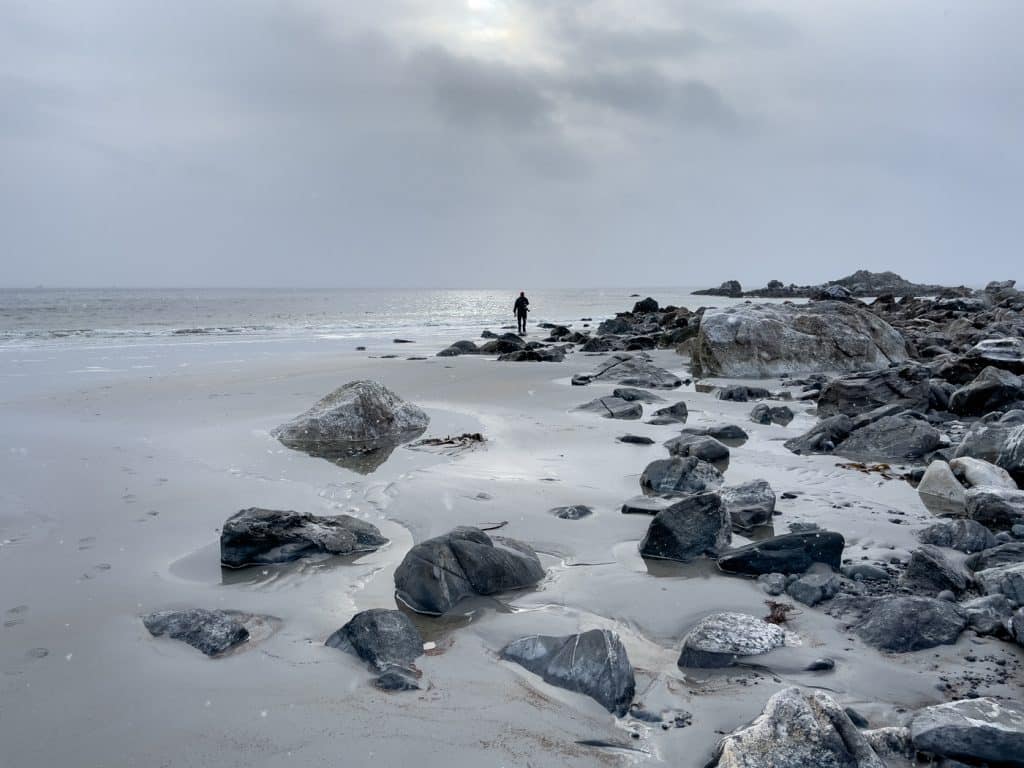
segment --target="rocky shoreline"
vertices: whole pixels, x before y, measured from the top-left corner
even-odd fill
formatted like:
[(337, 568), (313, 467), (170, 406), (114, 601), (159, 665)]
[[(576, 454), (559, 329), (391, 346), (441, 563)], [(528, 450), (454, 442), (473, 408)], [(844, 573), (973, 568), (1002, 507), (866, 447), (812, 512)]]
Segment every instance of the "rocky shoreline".
[(962, 286), (955, 288), (932, 284), (919, 284), (911, 282), (892, 272), (873, 273), (866, 270), (859, 270), (849, 276), (817, 285), (785, 284), (778, 280), (772, 280), (763, 288), (744, 291), (740, 282), (736, 280), (725, 281), (717, 288), (704, 289), (695, 291), (695, 295), (719, 296), (733, 298), (790, 298), (839, 299), (855, 297), (875, 297), (885, 295), (900, 297), (923, 297), (945, 295), (966, 295), (970, 290)]

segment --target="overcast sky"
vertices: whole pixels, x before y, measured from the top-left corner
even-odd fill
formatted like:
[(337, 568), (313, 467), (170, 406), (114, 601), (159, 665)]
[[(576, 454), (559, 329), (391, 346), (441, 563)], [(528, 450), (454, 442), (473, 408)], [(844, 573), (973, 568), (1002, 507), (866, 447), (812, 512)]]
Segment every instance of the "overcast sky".
[(0, 0), (0, 285), (214, 285), (518, 287), (716, 284), (731, 277), (753, 286), (769, 279), (816, 283), (860, 268), (896, 270), (918, 281), (958, 283), (1013, 277), (1024, 283), (1024, 83), (1024, 3), (1019, 0), (787, 0), (771, 3), (722, 0), (460, 0)]

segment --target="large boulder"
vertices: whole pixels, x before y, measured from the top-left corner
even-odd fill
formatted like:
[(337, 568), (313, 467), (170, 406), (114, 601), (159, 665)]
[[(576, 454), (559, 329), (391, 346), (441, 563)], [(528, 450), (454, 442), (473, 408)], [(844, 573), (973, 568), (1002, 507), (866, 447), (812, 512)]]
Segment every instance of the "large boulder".
[(1014, 491), (1018, 490), (1017, 484), (1005, 469), (982, 459), (964, 456), (952, 459), (949, 464), (951, 470), (960, 482), (968, 488), (981, 487), (987, 487), (993, 489), (1001, 489)]
[(728, 462), (730, 455), (730, 449), (714, 438), (709, 436), (702, 436), (683, 433), (677, 437), (665, 442), (664, 446), (672, 456), (685, 457), (693, 457), (714, 464)]
[(681, 434), (689, 434), (712, 437), (727, 445), (742, 445), (748, 438), (748, 434), (739, 426), (732, 424), (720, 424), (707, 427), (686, 427), (681, 430)]
[(658, 312), (659, 308), (659, 304), (654, 298), (648, 297), (635, 302), (632, 312), (635, 314), (648, 314)]
[(492, 539), (484, 532), (472, 527), (459, 527), (447, 534), (416, 544), (406, 555), (394, 573), (396, 597), (416, 612), (432, 615), (442, 615), (463, 598), (475, 595), (491, 595), (532, 586), (544, 578), (545, 572), (535, 552), (527, 545), (512, 539)]
[(1000, 530), (1009, 530), (1014, 525), (1024, 521), (1024, 490), (1011, 490), (986, 487), (970, 488), (965, 495), (965, 509), (968, 517), (988, 527)]
[(625, 386), (640, 387), (655, 389), (672, 389), (680, 387), (682, 382), (677, 376), (653, 364), (648, 356), (641, 354), (633, 354), (622, 352), (611, 356), (587, 375), (591, 381), (600, 380), (613, 381)]
[(642, 406), (639, 402), (629, 401), (616, 397), (601, 397), (577, 407), (576, 410), (596, 413), (605, 418), (631, 420), (639, 419), (642, 415)]
[(731, 612), (711, 614), (704, 618), (687, 633), (684, 639), (678, 665), (682, 668), (721, 668), (731, 666), (741, 658), (764, 654), (787, 643), (787, 633), (779, 626), (746, 614)]
[(865, 734), (856, 727), (842, 707), (824, 692), (807, 693), (795, 686), (777, 692), (768, 701), (762, 714), (749, 726), (736, 731), (722, 739), (708, 768), (884, 768), (884, 763), (872, 747)]
[(899, 653), (921, 650), (955, 642), (967, 624), (967, 614), (956, 604), (935, 598), (919, 596), (889, 596), (872, 601), (863, 620), (856, 624), (854, 629), (857, 635), (868, 644), (882, 650)]
[(851, 416), (861, 415), (881, 406), (897, 403), (911, 410), (924, 411), (929, 407), (930, 373), (928, 369), (915, 363), (903, 364), (864, 373), (856, 373), (838, 377), (826, 383), (820, 391), (817, 405), (819, 417), (827, 417), (842, 413)]
[(1022, 403), (1024, 399), (1024, 381), (1018, 376), (1008, 371), (990, 366), (983, 369), (972, 382), (954, 392), (949, 400), (949, 411), (962, 416), (980, 416)]
[(704, 555), (717, 556), (730, 545), (732, 525), (728, 512), (719, 495), (713, 492), (706, 492), (685, 497), (655, 515), (639, 548), (641, 555), (645, 557), (683, 561), (688, 561)]
[(418, 676), (414, 666), (415, 659), (423, 654), (423, 641), (411, 619), (403, 612), (391, 609), (370, 609), (357, 614), (327, 639), (325, 645), (351, 653), (368, 662), (375, 671), (388, 674), (380, 687), (395, 688), (395, 682), (404, 678), (406, 683), (402, 688), (409, 689), (418, 687), (415, 681)]
[(813, 563), (823, 563), (834, 570), (839, 570), (845, 541), (840, 533), (826, 531), (812, 531), (786, 534), (756, 542), (735, 549), (719, 557), (718, 566), (726, 572), (750, 575), (758, 575), (770, 573), (797, 574), (805, 572)]
[(421, 434), (429, 424), (429, 417), (422, 409), (406, 401), (379, 383), (366, 380), (359, 380), (348, 383), (323, 398), (306, 412), (273, 430), (272, 434), (288, 447), (328, 459), (354, 470), (364, 472), (374, 471), (389, 456), (394, 447)]
[(1019, 702), (986, 697), (949, 702), (925, 708), (915, 714), (910, 724), (912, 743), (918, 751), (940, 757), (968, 761), (973, 764), (982, 762), (1002, 766), (1024, 766), (1024, 706)]
[(223, 565), (234, 568), (257, 564), (261, 565), (287, 562), (312, 554), (349, 555), (374, 551), (388, 542), (376, 526), (348, 515), (324, 516), (258, 508), (249, 508), (238, 512), (226, 520), (220, 538), (221, 560)]
[(785, 373), (809, 371), (851, 372), (905, 361), (908, 357), (907, 345), (901, 334), (875, 314), (843, 302), (825, 301), (802, 305), (762, 304), (708, 310), (704, 315), (693, 344), (692, 362), (697, 376), (773, 377)]
[(989, 366), (1006, 370), (1018, 375), (1024, 375), (1024, 339), (1018, 338), (1002, 338), (998, 339), (985, 339), (975, 344), (964, 356), (963, 363), (975, 371), (980, 371)]
[(895, 461), (918, 460), (938, 448), (941, 441), (941, 434), (924, 419), (911, 412), (883, 418), (855, 431), (835, 448), (835, 452), (847, 458), (870, 461)]
[(1018, 484), (1024, 484), (1024, 410), (1014, 410), (1001, 415), (993, 413), (984, 417), (971, 426), (956, 450), (955, 457), (968, 456), (985, 460), (997, 465), (1008, 471)]
[(947, 590), (959, 596), (971, 585), (972, 578), (970, 571), (964, 562), (965, 556), (961, 553), (929, 544), (925, 544), (912, 552), (908, 565), (901, 578), (901, 586), (914, 595), (936, 596), (940, 593)]
[(620, 717), (627, 714), (635, 692), (635, 682), (633, 670), (624, 647), (616, 634), (607, 630), (594, 629), (578, 634), (562, 637), (539, 635), (528, 636), (512, 642), (501, 651), (502, 658), (516, 663), (541, 677), (549, 684), (586, 695), (596, 700), (610, 712)]
[(182, 641), (211, 657), (220, 655), (249, 640), (250, 634), (244, 623), (244, 615), (233, 611), (198, 609), (176, 610), (154, 612), (143, 617), (142, 622), (150, 634), (156, 637), (165, 635), (173, 639)]
[(994, 534), (985, 526), (973, 520), (965, 519), (960, 520), (939, 522), (928, 527), (921, 531), (918, 536), (923, 543), (953, 549), (967, 554), (976, 553), (996, 546), (998, 542)]
[(747, 530), (770, 522), (774, 513), (776, 501), (776, 495), (768, 482), (762, 479), (756, 479), (742, 484), (721, 488), (720, 495), (730, 516), (734, 529)]
[(682, 495), (714, 490), (722, 486), (723, 480), (721, 472), (711, 464), (691, 456), (686, 458), (675, 457), (668, 459), (656, 460), (647, 465), (640, 477), (640, 485), (643, 492), (652, 495)]
[(985, 595), (1003, 595), (1016, 605), (1024, 606), (1024, 562), (996, 566), (977, 571), (974, 576)]
[(947, 462), (940, 460), (934, 460), (927, 467), (917, 487), (917, 491), (925, 503), (947, 509), (953, 513), (963, 512), (966, 502), (966, 490), (957, 478)]

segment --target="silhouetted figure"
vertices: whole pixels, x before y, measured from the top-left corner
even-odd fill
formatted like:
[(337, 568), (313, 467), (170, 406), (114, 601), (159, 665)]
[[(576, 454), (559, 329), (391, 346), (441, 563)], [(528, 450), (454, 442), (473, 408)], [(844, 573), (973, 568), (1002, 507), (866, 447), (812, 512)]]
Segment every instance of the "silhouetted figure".
[(514, 313), (516, 317), (518, 333), (525, 334), (528, 309), (529, 305), (529, 301), (526, 297), (524, 292), (521, 292), (516, 300), (514, 304)]

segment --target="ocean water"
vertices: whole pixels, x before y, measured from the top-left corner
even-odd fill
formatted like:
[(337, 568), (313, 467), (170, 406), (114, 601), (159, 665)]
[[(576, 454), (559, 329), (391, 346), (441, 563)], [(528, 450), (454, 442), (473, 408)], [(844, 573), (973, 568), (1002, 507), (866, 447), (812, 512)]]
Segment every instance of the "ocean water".
[[(512, 305), (518, 291), (492, 290), (360, 290), (116, 289), (4, 289), (0, 291), (0, 347), (32, 347), (59, 348), (71, 345), (140, 345), (292, 339), (365, 342), (406, 338), (436, 344), (461, 338), (478, 339), (483, 328), (497, 329), (514, 323)], [(545, 322), (581, 325), (581, 318), (592, 318), (596, 322), (632, 307), (636, 294), (655, 297), (663, 304), (693, 307), (734, 303), (728, 299), (692, 296), (692, 288), (637, 288), (625, 289), (551, 290), (527, 292), (531, 302), (530, 325)]]

